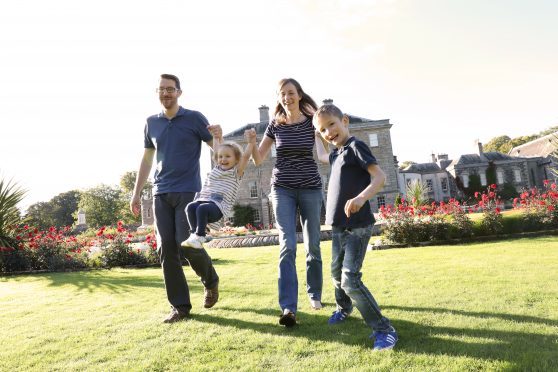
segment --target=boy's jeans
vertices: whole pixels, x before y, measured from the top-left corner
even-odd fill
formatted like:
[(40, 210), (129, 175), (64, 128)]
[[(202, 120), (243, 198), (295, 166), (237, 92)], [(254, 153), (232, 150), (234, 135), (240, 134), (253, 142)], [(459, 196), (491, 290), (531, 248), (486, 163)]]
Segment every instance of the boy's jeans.
[(351, 313), (353, 309), (352, 300), (360, 312), (364, 320), (374, 331), (387, 332), (391, 326), (389, 319), (383, 317), (379, 307), (372, 295), (361, 280), (362, 275), (361, 270), (372, 230), (372, 226), (361, 228), (349, 228), (332, 226), (332, 258), (331, 269), (332, 277), (335, 288), (335, 296), (338, 310)]
[(296, 234), (296, 213), (299, 208), (306, 256), (307, 286), (308, 296), (312, 299), (321, 301), (322, 288), (323, 284), (320, 244), (320, 216), (323, 199), (322, 189), (287, 189), (273, 186), (270, 196), (279, 233), (280, 251), (278, 288), (279, 292), (279, 304), (282, 310), (288, 309), (295, 313), (297, 309), (298, 289), (298, 281), (295, 263), (297, 243)]

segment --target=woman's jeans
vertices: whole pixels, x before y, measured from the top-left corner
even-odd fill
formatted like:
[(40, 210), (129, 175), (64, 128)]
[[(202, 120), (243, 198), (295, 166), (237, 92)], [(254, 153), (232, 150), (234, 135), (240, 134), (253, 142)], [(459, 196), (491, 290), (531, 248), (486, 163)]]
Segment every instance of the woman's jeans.
[(224, 216), (215, 203), (208, 201), (193, 201), (187, 205), (186, 210), (187, 217), (191, 232), (199, 236), (205, 236), (207, 224), (218, 221)]
[(306, 254), (307, 292), (310, 299), (321, 301), (323, 280), (322, 273), (322, 264), (320, 248), (320, 217), (323, 200), (322, 189), (288, 189), (274, 186), (270, 195), (279, 235), (280, 250), (278, 288), (279, 292), (279, 304), (282, 310), (288, 309), (296, 314), (298, 295), (298, 281), (295, 263), (296, 259), (297, 238), (296, 233), (296, 222), (297, 210), (300, 210), (300, 217)]
[(379, 307), (372, 295), (361, 280), (362, 274), (361, 270), (372, 231), (372, 226), (361, 228), (354, 228), (338, 227), (332, 226), (332, 255), (331, 272), (333, 281), (335, 288), (335, 296), (337, 305), (337, 309), (347, 313), (351, 313), (353, 309), (353, 301), (367, 325), (371, 327), (375, 331), (385, 332), (389, 330), (391, 326), (389, 319), (383, 317)]

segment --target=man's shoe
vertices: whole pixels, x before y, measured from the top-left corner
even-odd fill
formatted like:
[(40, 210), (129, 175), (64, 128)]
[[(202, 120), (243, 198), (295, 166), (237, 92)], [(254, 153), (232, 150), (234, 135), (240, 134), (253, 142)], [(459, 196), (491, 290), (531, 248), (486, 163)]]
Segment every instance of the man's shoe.
[(297, 324), (296, 323), (296, 318), (295, 314), (288, 309), (284, 309), (283, 313), (280, 318), (279, 320), (279, 324), (284, 326), (287, 327), (292, 327)]
[(333, 325), (341, 323), (345, 321), (349, 314), (347, 312), (340, 310), (335, 310), (337, 311), (333, 312), (331, 317), (329, 318), (328, 323), (329, 325)]
[(217, 285), (212, 289), (205, 288), (204, 299), (204, 305), (202, 305), (206, 308), (210, 308), (214, 306), (217, 302), (219, 297), (218, 285)]
[(189, 317), (189, 310), (188, 312), (172, 307), (172, 309), (169, 315), (162, 321), (165, 323), (173, 323)]
[(398, 337), (395, 330), (392, 326), (388, 332), (382, 332), (374, 331), (371, 337), (375, 337), (374, 345), (373, 349), (377, 351), (386, 350), (392, 349), (398, 341)]

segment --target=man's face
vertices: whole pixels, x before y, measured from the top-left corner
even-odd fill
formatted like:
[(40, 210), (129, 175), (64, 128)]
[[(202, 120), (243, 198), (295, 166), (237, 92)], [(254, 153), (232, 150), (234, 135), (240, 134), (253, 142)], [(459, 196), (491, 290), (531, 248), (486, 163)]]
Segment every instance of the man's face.
[(344, 115), (342, 119), (340, 119), (336, 116), (331, 115), (327, 114), (323, 114), (318, 116), (314, 122), (315, 128), (320, 134), (328, 143), (332, 144), (337, 147), (341, 147), (345, 144), (349, 137), (349, 133), (348, 126), (349, 122), (348, 117)]
[(176, 89), (176, 84), (174, 80), (168, 79), (161, 79), (160, 81), (158, 90), (159, 94), (159, 98), (161, 103), (165, 109), (170, 109), (178, 105), (178, 98), (181, 94), (180, 90)]

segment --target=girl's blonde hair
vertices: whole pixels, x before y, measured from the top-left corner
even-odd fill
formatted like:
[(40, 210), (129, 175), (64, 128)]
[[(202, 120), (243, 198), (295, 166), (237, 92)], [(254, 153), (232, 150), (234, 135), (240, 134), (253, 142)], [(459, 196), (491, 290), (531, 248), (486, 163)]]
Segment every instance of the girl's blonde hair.
[(219, 151), (221, 147), (226, 147), (230, 148), (233, 152), (237, 162), (241, 160), (240, 159), (242, 155), (242, 150), (241, 146), (237, 143), (232, 141), (225, 141), (219, 145), (214, 153), (214, 161), (218, 163), (218, 157)]

